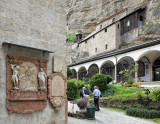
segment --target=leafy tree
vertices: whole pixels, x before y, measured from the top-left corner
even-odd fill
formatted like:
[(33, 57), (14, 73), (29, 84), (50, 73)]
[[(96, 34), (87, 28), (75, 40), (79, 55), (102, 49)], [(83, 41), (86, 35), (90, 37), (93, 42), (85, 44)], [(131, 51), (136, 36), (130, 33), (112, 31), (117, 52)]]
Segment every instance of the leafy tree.
[(122, 74), (125, 80), (126, 79), (127, 81), (131, 81), (133, 76), (135, 73), (136, 72), (138, 71), (138, 67), (134, 65), (131, 65), (131, 67), (130, 65), (128, 69), (125, 69), (119, 72), (119, 74)]

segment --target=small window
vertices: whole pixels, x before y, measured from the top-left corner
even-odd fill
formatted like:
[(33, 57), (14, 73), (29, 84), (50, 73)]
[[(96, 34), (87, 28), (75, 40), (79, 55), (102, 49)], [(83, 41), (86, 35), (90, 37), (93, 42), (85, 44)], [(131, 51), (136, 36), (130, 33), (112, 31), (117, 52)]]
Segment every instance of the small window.
[(95, 35), (93, 35), (93, 38), (95, 38)]
[(97, 48), (95, 48), (95, 52), (97, 52)]
[(117, 29), (119, 29), (119, 23), (117, 26)]
[(106, 43), (105, 49), (107, 50), (108, 49), (108, 45)]
[(79, 36), (79, 39), (82, 39), (82, 36)]
[(112, 21), (112, 23), (115, 22), (115, 18), (113, 18)]
[(100, 25), (100, 29), (102, 29), (102, 25)]
[(130, 26), (130, 21), (128, 21), (127, 24), (127, 26)]
[(107, 28), (106, 27), (105, 32), (107, 32)]
[(85, 43), (87, 43), (87, 40), (85, 40)]
[(140, 19), (140, 21), (143, 21), (143, 16), (141, 14)]

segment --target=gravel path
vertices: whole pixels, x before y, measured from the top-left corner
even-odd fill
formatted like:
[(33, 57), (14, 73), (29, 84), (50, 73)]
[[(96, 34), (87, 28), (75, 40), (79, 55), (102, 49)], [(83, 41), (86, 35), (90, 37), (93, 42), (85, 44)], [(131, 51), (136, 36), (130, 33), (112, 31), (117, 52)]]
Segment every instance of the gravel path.
[(142, 119), (139, 119), (134, 117), (128, 116), (121, 112), (114, 111), (109, 109), (101, 108), (101, 110), (95, 113), (96, 120), (90, 120), (82, 119), (78, 119), (70, 117), (68, 119), (68, 124), (156, 124), (156, 123)]

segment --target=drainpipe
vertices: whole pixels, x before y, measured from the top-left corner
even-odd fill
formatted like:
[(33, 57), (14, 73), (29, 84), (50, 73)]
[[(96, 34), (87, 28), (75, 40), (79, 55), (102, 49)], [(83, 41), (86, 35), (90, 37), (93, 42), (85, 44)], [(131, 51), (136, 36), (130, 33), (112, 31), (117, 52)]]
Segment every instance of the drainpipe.
[(114, 56), (116, 60), (115, 69), (115, 82), (117, 82), (117, 58), (118, 57)]

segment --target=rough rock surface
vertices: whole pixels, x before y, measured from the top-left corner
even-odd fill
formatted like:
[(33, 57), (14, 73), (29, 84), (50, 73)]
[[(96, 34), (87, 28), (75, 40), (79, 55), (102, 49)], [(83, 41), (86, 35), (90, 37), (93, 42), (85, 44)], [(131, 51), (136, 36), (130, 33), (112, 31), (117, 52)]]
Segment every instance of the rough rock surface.
[(141, 35), (137, 38), (133, 40), (140, 41), (138, 40), (142, 41), (155, 38), (160, 37), (160, 1), (158, 0), (67, 0), (67, 18), (68, 34), (71, 33), (73, 33), (80, 30), (81, 31), (82, 31), (84, 35), (83, 34), (84, 37), (94, 31), (97, 23), (102, 21), (114, 14), (126, 8), (131, 9), (129, 10), (134, 10), (138, 7), (145, 5), (147, 6), (146, 11), (146, 20), (145, 25), (140, 32)]

